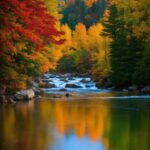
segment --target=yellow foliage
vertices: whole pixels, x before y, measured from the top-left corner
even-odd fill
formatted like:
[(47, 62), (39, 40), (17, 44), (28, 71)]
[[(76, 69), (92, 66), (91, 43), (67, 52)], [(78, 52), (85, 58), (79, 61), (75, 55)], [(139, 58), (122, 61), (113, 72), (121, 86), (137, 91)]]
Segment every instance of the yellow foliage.
[(59, 19), (63, 16), (57, 12), (59, 11), (58, 4), (57, 0), (43, 0), (45, 3), (47, 8), (51, 15), (52, 14), (55, 18)]
[(91, 50), (92, 56), (93, 61), (96, 61), (96, 64), (93, 65), (91, 72), (94, 77), (100, 77), (98, 76), (105, 77), (108, 75), (108, 74), (110, 70), (109, 56), (110, 52), (109, 46), (110, 40), (108, 37), (104, 36), (102, 36), (103, 28), (102, 24), (98, 23), (97, 24), (90, 27), (88, 31), (88, 48)]
[(100, 35), (103, 29), (103, 26), (99, 23), (97, 23), (97, 24), (90, 27), (88, 31), (88, 45), (89, 49), (93, 50), (91, 49), (95, 48), (94, 49), (96, 48), (99, 49), (101, 44), (102, 36)]
[(77, 48), (75, 49), (87, 48), (87, 33), (85, 25), (82, 23), (78, 23), (75, 28), (75, 31), (73, 33), (73, 47)]
[(65, 35), (61, 38), (64, 38), (66, 40), (64, 44), (62, 45), (61, 46), (61, 47), (64, 52), (65, 53), (69, 53), (68, 49), (69, 51), (72, 45), (72, 32), (68, 25), (66, 24), (61, 26), (61, 30), (65, 32)]

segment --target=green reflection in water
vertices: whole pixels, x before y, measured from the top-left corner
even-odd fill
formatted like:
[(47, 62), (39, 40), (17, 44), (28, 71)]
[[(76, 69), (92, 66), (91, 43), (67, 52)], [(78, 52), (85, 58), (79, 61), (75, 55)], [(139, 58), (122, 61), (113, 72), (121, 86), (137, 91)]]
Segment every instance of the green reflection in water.
[[(63, 146), (67, 150), (68, 142), (72, 139), (71, 143), (74, 148), (73, 142), (75, 144), (81, 144), (81, 150), (83, 145), (82, 144), (86, 144), (90, 146), (94, 143), (92, 150), (99, 150), (98, 148), (109, 150), (150, 150), (150, 145), (149, 141), (150, 137), (150, 100), (146, 99), (147, 100), (136, 99), (132, 100), (125, 99), (127, 100), (115, 99), (111, 100), (107, 99), (94, 100), (94, 99), (84, 100), (45, 100), (37, 102), (31, 101), (27, 103), (19, 103), (15, 106), (11, 105), (0, 105), (0, 150), (63, 150)], [(61, 147), (57, 145), (61, 143)]]

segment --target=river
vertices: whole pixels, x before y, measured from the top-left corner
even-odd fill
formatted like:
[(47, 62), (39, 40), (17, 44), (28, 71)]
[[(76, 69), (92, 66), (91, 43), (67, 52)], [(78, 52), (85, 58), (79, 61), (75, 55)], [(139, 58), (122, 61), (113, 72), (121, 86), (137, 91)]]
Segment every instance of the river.
[[(121, 96), (117, 96), (107, 89), (97, 89), (91, 80), (92, 79), (88, 79), (90, 82), (87, 88), (91, 88), (91, 92), (83, 85), (81, 92), (75, 88), (74, 89), (68, 88), (68, 92), (78, 96), (57, 98), (51, 98), (47, 95), (38, 101), (20, 102), (14, 105), (10, 104), (0, 105), (0, 150), (150, 150), (150, 96), (126, 96), (128, 95)], [(50, 93), (58, 93), (58, 86), (53, 89), (45, 89), (45, 92)], [(60, 91), (61, 95), (67, 91)], [(61, 89), (66, 87), (60, 87)]]

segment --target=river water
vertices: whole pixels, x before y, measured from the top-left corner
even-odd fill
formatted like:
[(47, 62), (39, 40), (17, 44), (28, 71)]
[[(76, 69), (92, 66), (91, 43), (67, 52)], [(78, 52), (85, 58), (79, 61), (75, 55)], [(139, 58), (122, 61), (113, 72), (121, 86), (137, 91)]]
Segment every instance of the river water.
[[(107, 92), (109, 91), (105, 89), (101, 89), (97, 88), (95, 82), (89, 77), (85, 77), (73, 76), (70, 74), (59, 75), (49, 74), (45, 74), (43, 78), (43, 81), (47, 82), (48, 84), (53, 85), (53, 87), (44, 89), (46, 91), (44, 92), (51, 93), (62, 93), (66, 92), (67, 91), (73, 93), (102, 93)], [(74, 88), (68, 85), (76, 86)], [(65, 91), (64, 90), (65, 88)]]
[[(91, 86), (84, 87), (80, 87), (81, 93), (79, 94), (77, 89), (67, 89), (67, 92), (78, 94), (78, 97), (74, 97), (50, 98), (47, 94), (42, 100), (38, 101), (21, 102), (14, 105), (9, 104), (5, 105), (0, 105), (0, 150), (150, 150), (150, 96), (117, 96), (107, 89), (97, 89), (94, 84), (90, 81)], [(58, 86), (53, 89), (45, 89), (45, 92), (50, 93), (59, 91)], [(85, 89), (91, 87), (91, 94), (89, 89)], [(59, 82), (55, 82), (56, 85)]]

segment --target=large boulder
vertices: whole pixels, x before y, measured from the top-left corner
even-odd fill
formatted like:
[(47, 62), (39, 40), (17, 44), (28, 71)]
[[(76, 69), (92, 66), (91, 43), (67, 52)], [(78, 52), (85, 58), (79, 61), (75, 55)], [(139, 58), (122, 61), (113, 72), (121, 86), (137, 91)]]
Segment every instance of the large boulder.
[(15, 100), (21, 101), (24, 100), (29, 100), (34, 98), (35, 96), (35, 94), (33, 90), (31, 89), (26, 89), (28, 90), (23, 90), (16, 92), (14, 96)]
[(88, 79), (83, 79), (79, 82), (86, 83), (88, 83), (92, 80)]
[(80, 88), (82, 87), (75, 84), (66, 84), (65, 88)]

